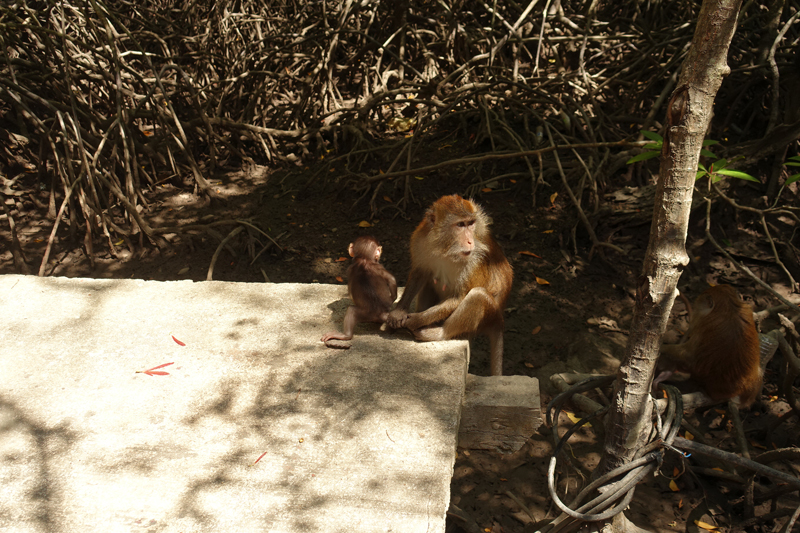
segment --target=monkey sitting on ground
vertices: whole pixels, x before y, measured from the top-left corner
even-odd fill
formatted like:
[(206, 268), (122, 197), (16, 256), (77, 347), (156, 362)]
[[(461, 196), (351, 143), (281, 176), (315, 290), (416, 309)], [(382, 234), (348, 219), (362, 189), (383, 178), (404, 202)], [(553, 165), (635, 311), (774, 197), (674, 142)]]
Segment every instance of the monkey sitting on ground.
[[(412, 235), (410, 243), (411, 268), (405, 290), (395, 309), (389, 313), (387, 325), (395, 329), (405, 327), (412, 331), (418, 340), (430, 341), (469, 337), (476, 333), (486, 334), (490, 341), (490, 369), (492, 375), (502, 375), (504, 317), (503, 313), (511, 288), (513, 275), (512, 269), (500, 247), (492, 237), (489, 230), (490, 219), (478, 205), (457, 195), (441, 197), (432, 204)], [(416, 296), (416, 313), (408, 312)]]
[(334, 332), (327, 333), (320, 340), (328, 345), (329, 340), (349, 340), (353, 338), (353, 331), (357, 323), (367, 322), (384, 323), (388, 317), (388, 313), (397, 295), (397, 285), (395, 277), (386, 270), (379, 262), (382, 251), (382, 247), (374, 237), (368, 236), (361, 236), (349, 245), (349, 254), (354, 259), (347, 272), (349, 294), (353, 304), (348, 307), (344, 321), (344, 333)]
[(761, 392), (763, 378), (760, 362), (760, 343), (751, 307), (743, 302), (735, 289), (727, 284), (707, 288), (696, 300), (691, 312), (689, 326), (681, 344), (662, 344), (659, 369), (668, 371), (657, 378), (656, 382), (664, 381), (674, 370), (691, 374), (691, 378), (715, 401), (724, 401), (738, 396), (740, 407), (749, 407)]

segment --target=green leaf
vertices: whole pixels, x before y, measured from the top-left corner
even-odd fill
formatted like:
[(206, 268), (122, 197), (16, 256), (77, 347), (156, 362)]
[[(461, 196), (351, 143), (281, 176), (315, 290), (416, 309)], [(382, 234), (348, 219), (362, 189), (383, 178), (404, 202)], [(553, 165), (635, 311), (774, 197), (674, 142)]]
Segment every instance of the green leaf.
[(710, 146), (714, 145), (719, 144), (719, 141), (708, 139), (710, 140), (704, 140), (703, 142), (703, 146)]
[(662, 145), (661, 143), (651, 143), (644, 145), (642, 148), (649, 150), (656, 150), (660, 152)]
[(800, 166), (800, 162), (786, 161), (784, 164), (787, 166)]
[(786, 180), (785, 185), (789, 185), (800, 180), (800, 173), (791, 176)]
[(659, 142), (659, 143), (663, 142), (663, 137), (658, 134), (654, 132), (643, 130), (641, 130), (642, 135), (647, 138), (651, 140)]
[(703, 164), (699, 163), (698, 164), (698, 168), (702, 170), (703, 171), (707, 172), (707, 170), (705, 166)]
[(793, 156), (788, 159), (791, 161), (795, 161), (800, 162), (800, 156)]
[(637, 155), (628, 160), (625, 164), (631, 164), (636, 162), (641, 161), (652, 159), (660, 156), (660, 152), (652, 151), (648, 151)]
[(718, 170), (717, 173), (720, 174), (744, 180), (755, 182), (761, 184), (760, 180), (744, 172), (733, 170)]
[(695, 179), (696, 181), (700, 179), (708, 174), (707, 171), (703, 170), (697, 172), (696, 175)]
[(707, 150), (701, 150), (700, 155), (703, 156), (707, 157), (714, 158), (717, 156), (711, 152)]
[(716, 161), (715, 161), (712, 166), (717, 170), (723, 169), (727, 167), (728, 166), (730, 162), (728, 160), (724, 159), (720, 159)]

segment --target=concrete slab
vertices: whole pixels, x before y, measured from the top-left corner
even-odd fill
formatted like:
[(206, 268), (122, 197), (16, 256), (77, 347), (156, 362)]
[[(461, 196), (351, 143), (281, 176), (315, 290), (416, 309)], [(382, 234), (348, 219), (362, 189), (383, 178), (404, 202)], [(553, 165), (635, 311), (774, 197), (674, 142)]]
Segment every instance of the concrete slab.
[[(164, 282), (23, 277), (0, 275), (0, 511), (0, 530), (7, 532), (188, 532), (398, 531), (443, 532), (468, 360), (467, 342), (415, 343), (408, 335), (379, 333), (376, 325), (359, 326), (351, 350), (327, 350), (318, 338), (331, 327), (340, 327), (347, 304), (345, 287), (327, 285)], [(175, 363), (157, 370), (168, 375), (137, 373), (167, 363)]]

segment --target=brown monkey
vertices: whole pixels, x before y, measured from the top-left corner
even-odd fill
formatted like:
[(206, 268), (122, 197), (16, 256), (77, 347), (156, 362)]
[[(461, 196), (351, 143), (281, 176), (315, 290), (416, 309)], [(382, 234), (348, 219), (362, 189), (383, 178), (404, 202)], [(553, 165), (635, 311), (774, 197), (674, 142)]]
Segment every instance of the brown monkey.
[(762, 370), (760, 364), (760, 343), (751, 308), (743, 302), (735, 289), (728, 285), (718, 285), (707, 289), (695, 300), (688, 329), (681, 344), (662, 344), (659, 367), (669, 371), (676, 370), (691, 374), (692, 379), (700, 385), (713, 400), (719, 401), (738, 397), (742, 408), (751, 405), (760, 392), (762, 385)]
[(352, 340), (354, 328), (357, 323), (366, 322), (384, 323), (388, 317), (388, 313), (397, 295), (397, 284), (394, 276), (387, 271), (379, 262), (382, 251), (382, 247), (374, 237), (368, 236), (361, 236), (349, 245), (349, 255), (354, 258), (347, 272), (349, 294), (353, 304), (347, 310), (344, 321), (344, 333), (332, 332), (328, 333), (322, 337), (321, 341), (326, 342), (333, 339), (342, 340)]
[[(405, 290), (395, 309), (389, 315), (387, 323), (392, 328), (406, 327), (411, 330), (418, 340), (429, 341), (468, 337), (476, 333), (486, 334), (490, 341), (490, 370), (493, 375), (502, 375), (504, 309), (512, 284), (512, 269), (500, 247), (492, 237), (489, 230), (490, 219), (478, 205), (457, 195), (443, 196), (432, 204), (410, 239), (411, 268)], [(409, 314), (409, 307), (417, 296), (416, 312)]]

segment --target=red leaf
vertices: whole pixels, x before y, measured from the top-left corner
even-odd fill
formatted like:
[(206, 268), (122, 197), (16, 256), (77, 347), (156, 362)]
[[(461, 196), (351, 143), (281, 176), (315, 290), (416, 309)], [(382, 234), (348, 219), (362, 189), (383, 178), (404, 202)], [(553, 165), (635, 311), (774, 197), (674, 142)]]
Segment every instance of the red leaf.
[(158, 371), (158, 369), (174, 364), (174, 362), (169, 362), (171, 363), (166, 363), (152, 368), (144, 371), (136, 371), (136, 373), (144, 373), (151, 376), (156, 375), (169, 375), (169, 373), (162, 371)]
[(174, 336), (172, 336), (172, 338), (177, 344), (181, 346), (185, 346), (185, 343), (179, 340)]
[(253, 464), (254, 465), (258, 463), (266, 454), (268, 452), (263, 452)]

